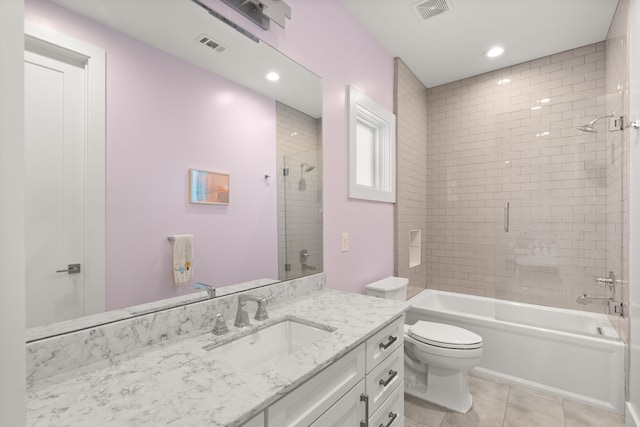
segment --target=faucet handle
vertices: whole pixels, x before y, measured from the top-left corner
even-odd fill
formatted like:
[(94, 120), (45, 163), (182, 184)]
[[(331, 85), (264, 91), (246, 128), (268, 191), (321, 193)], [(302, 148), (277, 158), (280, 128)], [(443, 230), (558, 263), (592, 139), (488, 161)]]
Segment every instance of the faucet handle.
[(254, 319), (260, 321), (268, 319), (269, 317), (266, 309), (267, 301), (265, 298), (260, 298), (257, 302), (258, 305)]
[(223, 315), (221, 314), (217, 314), (216, 317), (215, 323), (212, 332), (216, 335), (222, 335), (228, 333), (229, 331), (226, 321)]

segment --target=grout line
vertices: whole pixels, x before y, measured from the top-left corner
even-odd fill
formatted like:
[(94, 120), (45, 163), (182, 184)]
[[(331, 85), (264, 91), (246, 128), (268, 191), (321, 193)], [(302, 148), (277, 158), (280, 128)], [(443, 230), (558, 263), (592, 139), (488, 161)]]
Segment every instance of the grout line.
[(511, 384), (508, 385), (509, 389), (506, 399), (504, 413), (503, 412), (502, 424), (500, 425), (504, 426), (506, 419), (507, 407), (508, 409), (509, 404), (509, 400), (511, 392), (512, 386)]

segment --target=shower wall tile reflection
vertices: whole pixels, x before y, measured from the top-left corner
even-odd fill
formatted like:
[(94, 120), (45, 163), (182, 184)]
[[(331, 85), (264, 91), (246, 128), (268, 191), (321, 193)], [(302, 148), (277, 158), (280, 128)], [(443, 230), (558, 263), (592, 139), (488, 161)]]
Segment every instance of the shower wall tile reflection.
[[(561, 307), (584, 308), (574, 302), (576, 297), (584, 292), (596, 296), (605, 296), (605, 289), (594, 285), (593, 278), (607, 274), (607, 179), (606, 120), (597, 123), (598, 133), (582, 133), (576, 127), (606, 113), (605, 94), (605, 43), (601, 42), (430, 89), (428, 93), (427, 184), (427, 283), (428, 287)], [(503, 205), (510, 202), (510, 226), (508, 234), (503, 231)], [(586, 308), (599, 311), (603, 308), (590, 306)]]
[[(316, 119), (283, 104), (276, 102), (277, 130), (277, 176), (278, 200), (279, 280), (285, 280), (323, 271), (322, 236), (322, 182), (321, 119)], [(301, 253), (305, 249), (309, 255), (303, 264), (301, 258)], [(283, 171), (287, 167), (290, 173), (285, 177)], [(290, 264), (291, 270), (285, 271), (285, 264)], [(304, 264), (309, 268), (302, 268)]]

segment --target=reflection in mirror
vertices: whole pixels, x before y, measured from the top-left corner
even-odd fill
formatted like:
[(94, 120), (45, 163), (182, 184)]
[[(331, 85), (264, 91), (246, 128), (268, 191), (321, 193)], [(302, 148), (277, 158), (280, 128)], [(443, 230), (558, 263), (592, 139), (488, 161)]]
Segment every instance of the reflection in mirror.
[[(166, 237), (179, 234), (193, 234), (193, 282), (202, 282), (219, 288), (240, 283), (243, 289), (322, 271), (321, 207), (322, 196), (321, 133), (321, 79), (262, 42), (256, 43), (223, 23), (193, 2), (74, 0), (26, 0), (25, 19), (106, 51), (106, 283), (104, 311), (120, 310), (103, 318), (140, 314), (206, 297), (206, 292), (173, 284), (172, 245)], [(229, 175), (230, 204), (204, 205), (189, 203), (189, 172), (193, 168)], [(37, 304), (63, 305), (72, 300), (81, 300), (73, 286), (61, 291), (58, 302), (41, 301)], [(78, 262), (90, 270), (93, 260), (59, 259), (60, 270)], [(203, 35), (225, 47), (222, 53), (200, 42)], [(265, 80), (266, 72), (275, 70), (281, 75), (277, 83)], [(84, 315), (93, 315), (102, 311), (85, 308)], [(28, 326), (38, 326), (46, 321), (33, 321)], [(37, 290), (40, 282), (36, 279), (30, 286)], [(145, 303), (142, 309), (126, 309)], [(66, 320), (52, 317), (48, 322)]]

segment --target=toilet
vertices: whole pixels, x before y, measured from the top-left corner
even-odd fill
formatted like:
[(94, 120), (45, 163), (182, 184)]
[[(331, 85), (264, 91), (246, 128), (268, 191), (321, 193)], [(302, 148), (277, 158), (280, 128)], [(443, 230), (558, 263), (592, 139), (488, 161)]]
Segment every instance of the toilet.
[[(405, 392), (420, 399), (437, 404), (458, 412), (467, 413), (472, 406), (472, 397), (469, 391), (467, 372), (480, 362), (482, 354), (482, 337), (470, 331), (456, 326), (420, 320), (412, 325), (404, 325)], [(366, 286), (367, 295), (402, 301), (406, 300), (406, 289), (409, 279), (390, 277)]]

